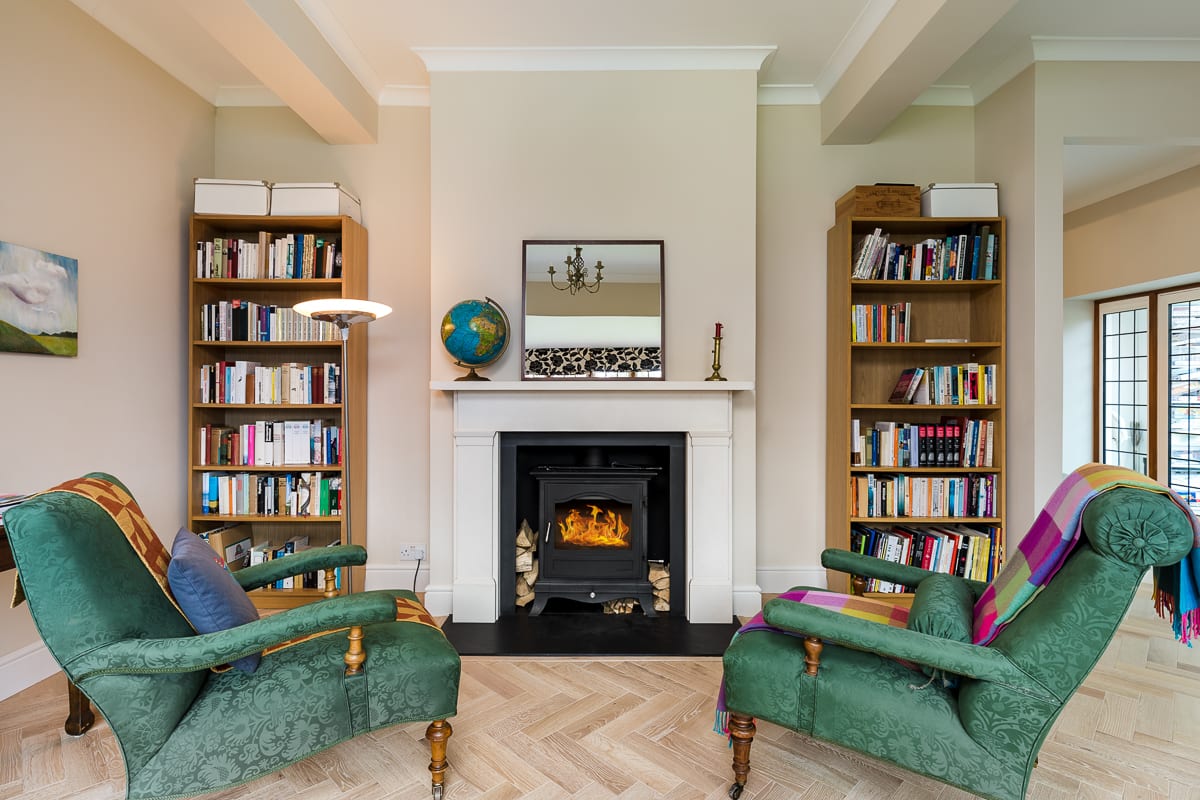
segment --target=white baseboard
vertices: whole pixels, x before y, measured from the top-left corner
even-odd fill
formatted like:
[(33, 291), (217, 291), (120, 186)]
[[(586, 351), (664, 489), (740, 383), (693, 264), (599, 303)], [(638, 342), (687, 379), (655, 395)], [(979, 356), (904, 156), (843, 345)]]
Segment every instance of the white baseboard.
[(0, 700), (10, 697), (51, 676), (60, 670), (59, 666), (43, 643), (39, 641), (0, 657)]
[[(414, 584), (414, 570), (419, 562), (411, 561), (392, 565), (366, 566), (365, 583), (365, 590), (394, 589), (403, 589), (412, 591)], [(425, 591), (430, 579), (430, 573), (428, 568), (423, 561), (416, 575), (416, 592)]]
[(757, 569), (757, 581), (763, 592), (770, 594), (778, 594), (786, 591), (796, 586), (807, 586), (815, 588), (827, 588), (826, 570), (820, 566), (796, 567), (762, 568)]

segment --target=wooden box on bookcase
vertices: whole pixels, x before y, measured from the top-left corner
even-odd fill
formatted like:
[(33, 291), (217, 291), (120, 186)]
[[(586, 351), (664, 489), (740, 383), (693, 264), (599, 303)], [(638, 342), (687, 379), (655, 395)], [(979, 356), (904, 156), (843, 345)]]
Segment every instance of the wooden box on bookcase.
[[(198, 534), (235, 523), (257, 546), (282, 551), (289, 541), (307, 541), (310, 547), (364, 542), (365, 513), (352, 514), (354, 530), (347, 530), (338, 508), (338, 482), (342, 482), (340, 502), (365, 508), (367, 326), (351, 327), (346, 364), (342, 364), (341, 337), (329, 323), (316, 324), (291, 312), (294, 303), (321, 297), (367, 297), (367, 230), (346, 216), (230, 216), (195, 214), (189, 226), (194, 258), (189, 265), (188, 334), (188, 521)], [(293, 587), (256, 590), (250, 596), (259, 608), (289, 608), (322, 598), (322, 588), (305, 588), (298, 576)], [(302, 448), (299, 436), (303, 421), (309, 423), (308, 464), (298, 455), (281, 459), (282, 448), (266, 443), (266, 431), (289, 430), (289, 443)], [(362, 589), (364, 569), (356, 567), (339, 575), (341, 594)], [(348, 409), (339, 401), (347, 389), (353, 408), (352, 439), (340, 442), (330, 429), (341, 431)], [(353, 483), (345, 485), (342, 454), (349, 456)], [(309, 483), (307, 514), (297, 508), (306, 494), (296, 483)], [(256, 450), (251, 456), (249, 438), (254, 437)]]
[[(853, 550), (863, 530), (894, 531), (898, 540), (910, 539), (910, 558), (916, 543), (932, 543), (934, 556), (947, 553), (956, 526), (969, 526), (990, 532), (985, 571), (993, 574), (1004, 557), (1005, 494), (1006, 264), (1004, 218), (847, 217), (841, 216), (827, 234), (828, 298), (826, 546)], [(993, 397), (969, 403), (943, 402), (900, 404), (888, 402), (903, 371), (916, 367), (943, 367), (992, 364)], [(967, 241), (965, 274), (959, 278), (925, 279), (936, 270), (922, 264), (923, 279), (914, 279), (898, 257), (887, 271), (855, 278), (865, 243), (877, 230), (896, 246), (892, 251), (947, 266), (946, 248)], [(926, 442), (936, 444), (936, 424), (951, 418), (970, 421), (972, 430), (991, 429), (991, 461), (984, 460), (984, 448), (970, 452), (971, 466), (962, 466), (962, 448), (949, 460), (922, 466), (918, 449), (922, 431), (931, 430)], [(925, 502), (931, 490), (944, 497), (949, 485), (966, 490), (976, 506), (930, 516)], [(858, 500), (866, 491), (868, 501), (879, 502), (881, 484), (894, 502), (903, 497), (904, 509), (875, 508)], [(855, 420), (860, 434), (869, 440), (878, 426), (876, 449), (853, 455)], [(850, 591), (848, 576), (829, 571), (830, 589)], [(992, 278), (984, 277), (988, 234), (993, 237)], [(896, 444), (917, 442), (912, 465), (904, 459), (907, 449)], [(974, 236), (981, 236), (980, 261), (972, 262)], [(938, 372), (940, 376), (970, 375), (970, 369)], [(944, 455), (955, 449), (943, 440)], [(887, 594), (903, 602), (905, 594)]]

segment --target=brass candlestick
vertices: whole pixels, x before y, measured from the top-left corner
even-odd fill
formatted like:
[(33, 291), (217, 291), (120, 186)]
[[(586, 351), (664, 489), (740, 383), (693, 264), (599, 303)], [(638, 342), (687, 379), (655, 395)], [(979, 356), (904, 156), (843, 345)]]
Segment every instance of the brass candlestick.
[(720, 350), (722, 337), (718, 335), (713, 337), (713, 362), (712, 366), (713, 370), (712, 374), (704, 380), (711, 381), (723, 381), (728, 380), (719, 374), (720, 364)]

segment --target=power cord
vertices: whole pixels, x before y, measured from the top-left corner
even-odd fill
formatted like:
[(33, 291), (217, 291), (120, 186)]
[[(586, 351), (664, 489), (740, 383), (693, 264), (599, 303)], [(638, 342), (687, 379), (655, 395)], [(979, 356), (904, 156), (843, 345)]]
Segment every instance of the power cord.
[(419, 569), (422, 559), (418, 558), (416, 564), (414, 571), (413, 586), (412, 590), (415, 595), (416, 592), (417, 580)]

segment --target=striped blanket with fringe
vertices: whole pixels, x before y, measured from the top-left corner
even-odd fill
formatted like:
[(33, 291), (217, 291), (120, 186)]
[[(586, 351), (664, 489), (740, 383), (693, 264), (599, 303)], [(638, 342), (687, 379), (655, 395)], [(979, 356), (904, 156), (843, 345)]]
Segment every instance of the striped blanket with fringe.
[(1146, 476), (1126, 468), (1090, 462), (1068, 474), (1054, 492), (1024, 537), (1013, 551), (1006, 565), (982, 594), (974, 609), (974, 643), (981, 645), (991, 642), (1059, 570), (1079, 538), (1083, 513), (1088, 503), (1104, 492), (1121, 486), (1166, 494), (1185, 512), (1196, 534), (1193, 549), (1181, 564), (1154, 569), (1154, 600), (1156, 609), (1163, 618), (1170, 615), (1175, 635), (1181, 642), (1189, 645), (1200, 630), (1200, 527), (1194, 514), (1176, 493)]

